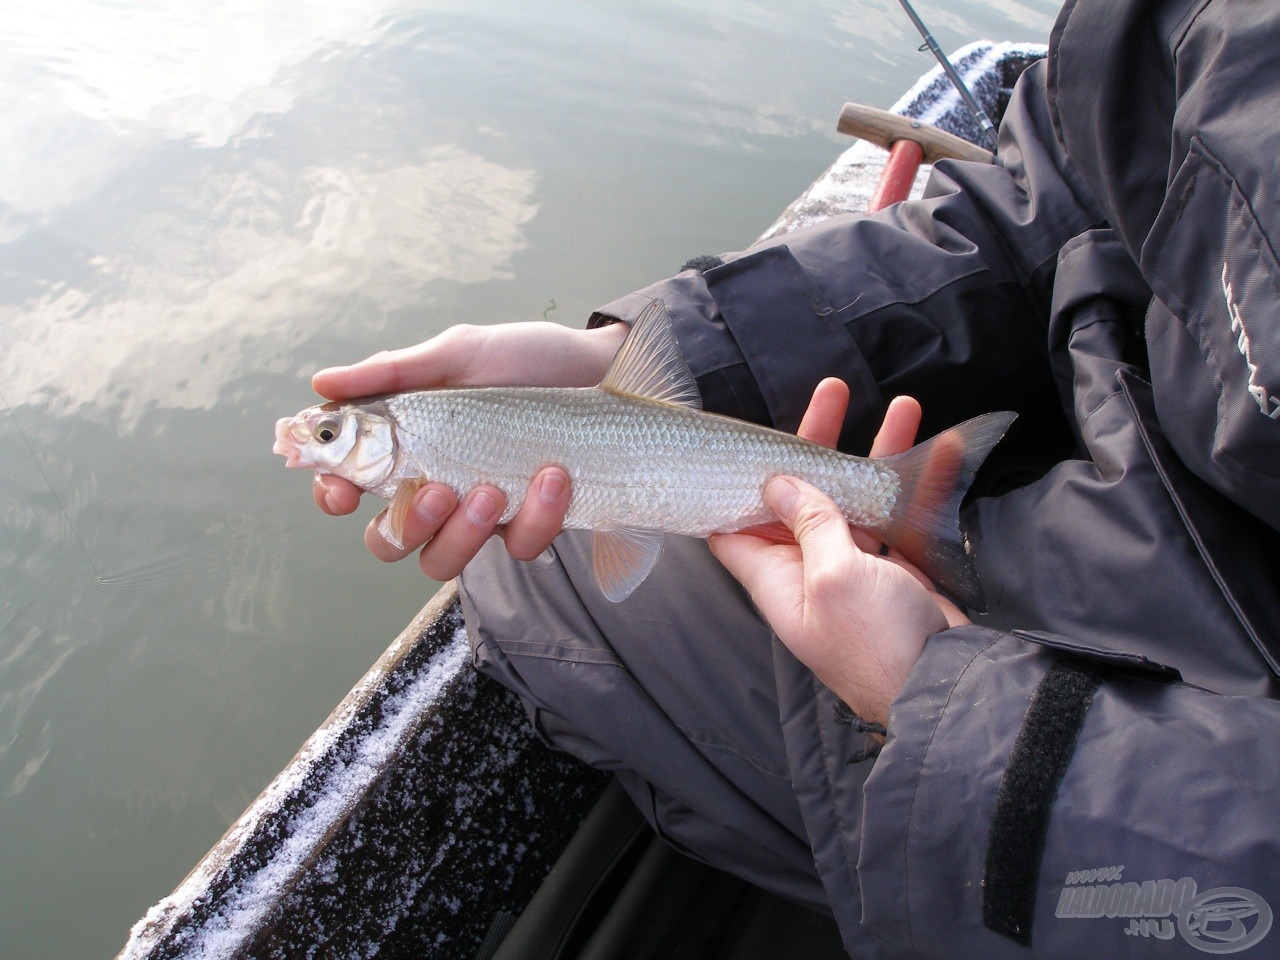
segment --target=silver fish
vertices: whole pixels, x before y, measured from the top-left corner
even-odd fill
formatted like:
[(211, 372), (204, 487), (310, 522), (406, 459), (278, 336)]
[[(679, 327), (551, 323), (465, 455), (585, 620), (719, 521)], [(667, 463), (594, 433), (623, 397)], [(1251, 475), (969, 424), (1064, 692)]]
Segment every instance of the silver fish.
[(608, 599), (621, 602), (644, 580), (661, 554), (664, 533), (703, 537), (713, 533), (778, 527), (761, 497), (770, 478), (785, 474), (806, 480), (830, 495), (853, 526), (869, 530), (905, 555), (944, 590), (969, 607), (983, 609), (982, 591), (959, 529), (958, 506), (978, 467), (1015, 417), (1013, 413), (994, 413), (975, 418), (897, 456), (869, 459), (847, 455), (782, 432), (701, 410), (697, 386), (672, 334), (664, 305), (657, 300), (639, 316), (601, 385), (591, 388), (494, 387), (427, 390), (316, 406), (277, 421), (274, 452), (287, 456), (287, 465), (341, 476), (367, 492), (392, 500), (382, 531), (398, 541), (415, 492), (427, 481), (444, 483), (461, 495), (480, 482), (495, 485), (507, 495), (503, 523), (513, 518), (536, 471), (549, 464), (563, 465), (573, 482), (565, 528), (594, 530), (593, 561), (596, 581)]

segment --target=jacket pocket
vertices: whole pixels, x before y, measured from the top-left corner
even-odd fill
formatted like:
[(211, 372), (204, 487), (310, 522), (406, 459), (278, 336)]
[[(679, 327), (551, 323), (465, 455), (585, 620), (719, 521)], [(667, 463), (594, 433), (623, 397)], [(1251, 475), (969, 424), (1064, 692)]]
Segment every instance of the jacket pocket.
[(1143, 655), (1116, 650), (1046, 632), (1018, 629), (1010, 632), (1016, 637), (1074, 659), (1087, 661), (1131, 673), (1139, 674), (1151, 679), (1177, 681), (1182, 679), (1181, 672), (1175, 668), (1151, 659)]
[(981, 625), (1028, 632), (1043, 645), (1045, 634), (1072, 638), (1077, 655), (1108, 656), (1134, 669), (1169, 665), (1189, 682), (1225, 694), (1268, 695), (1277, 688), (1262, 618), (1280, 606), (1268, 580), (1259, 539), (1262, 526), (1192, 475), (1162, 439), (1150, 387), (1129, 369), (1112, 369), (1111, 392), (1080, 425), (1089, 459), (1063, 461), (1038, 481), (1004, 496), (977, 501), (969, 514), (974, 554), (991, 610)]
[(1197, 474), (1274, 527), (1280, 530), (1280, 477), (1274, 469), (1280, 457), (1280, 325), (1276, 305), (1280, 297), (1280, 270), (1273, 241), (1255, 215), (1249, 197), (1228, 168), (1202, 141), (1193, 137), (1188, 154), (1169, 187), (1167, 199), (1141, 252), (1142, 270), (1156, 296), (1147, 321), (1153, 385), (1161, 420), (1175, 449)]
[(1151, 387), (1136, 377), (1121, 375), (1121, 383), (1148, 455), (1203, 565), (1244, 634), (1249, 638), (1273, 677), (1280, 679), (1280, 574), (1275, 561), (1279, 537), (1256, 518), (1193, 474), (1170, 447), (1158, 422)]

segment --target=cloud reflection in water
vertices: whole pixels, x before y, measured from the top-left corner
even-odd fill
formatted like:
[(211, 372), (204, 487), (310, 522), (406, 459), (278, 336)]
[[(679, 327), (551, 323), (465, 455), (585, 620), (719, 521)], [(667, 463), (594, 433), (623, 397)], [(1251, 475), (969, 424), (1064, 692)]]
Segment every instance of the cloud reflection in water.
[(339, 298), (360, 297), (378, 314), (414, 304), (431, 281), (482, 282), (508, 274), (510, 258), (525, 245), (521, 227), (536, 214), (534, 173), (493, 163), (454, 145), (425, 148), (417, 159), (380, 170), (312, 166), (295, 173), (266, 162), (235, 173), (211, 171), (187, 192), (169, 190), (161, 210), (138, 216), (122, 249), (101, 251), (88, 262), (88, 274), (76, 284), (50, 283), (42, 294), (25, 303), (0, 308), (0, 326), (15, 336), (0, 365), (11, 404), (44, 395), (59, 413), (97, 402), (119, 407), (113, 418), (123, 433), (148, 404), (186, 408), (211, 406), (225, 382), (248, 369), (287, 369), (294, 365), (289, 349), (308, 339)]

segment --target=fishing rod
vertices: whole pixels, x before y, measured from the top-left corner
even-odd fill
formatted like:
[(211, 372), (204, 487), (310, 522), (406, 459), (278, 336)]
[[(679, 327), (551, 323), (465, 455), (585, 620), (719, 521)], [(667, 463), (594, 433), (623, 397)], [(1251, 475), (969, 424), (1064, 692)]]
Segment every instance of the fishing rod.
[(948, 77), (956, 88), (965, 104), (973, 115), (994, 154), (997, 148), (996, 132), (994, 124), (970, 91), (908, 0), (898, 0), (924, 40), (921, 50), (928, 49), (935, 57)]

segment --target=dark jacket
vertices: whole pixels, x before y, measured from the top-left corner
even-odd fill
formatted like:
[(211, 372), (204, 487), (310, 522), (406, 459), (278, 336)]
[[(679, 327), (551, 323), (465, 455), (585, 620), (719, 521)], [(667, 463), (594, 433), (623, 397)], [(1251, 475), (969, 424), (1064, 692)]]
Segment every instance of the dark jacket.
[(708, 408), (794, 430), (816, 382), (834, 374), (850, 383), (854, 399), (842, 447), (864, 451), (890, 397), (907, 392), (923, 401), (926, 434), (986, 410), (1016, 409), (1021, 417), (982, 472), (965, 515), (991, 612), (976, 625), (934, 636), (893, 709), (888, 741), (868, 781), (847, 760), (866, 744), (804, 668), (780, 661), (779, 691), (791, 774), (822, 881), (848, 939), (861, 921), (889, 946), (950, 957), (1043, 956), (1150, 956), (1170, 937), (1184, 954), (1266, 940), (1243, 956), (1280, 954), (1280, 931), (1265, 934), (1280, 894), (1280, 422), (1280, 7), (1270, 3), (1077, 1), (1062, 11), (1047, 60), (1024, 75), (1002, 125), (997, 166), (939, 162), (926, 197), (867, 218), (840, 218), (733, 256), (705, 274), (690, 270), (602, 309), (599, 315), (630, 320), (651, 296), (665, 299)]

